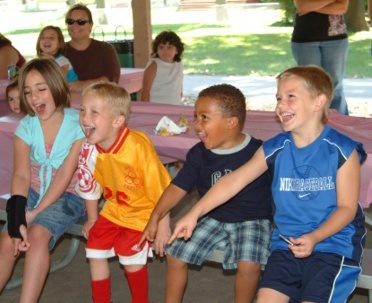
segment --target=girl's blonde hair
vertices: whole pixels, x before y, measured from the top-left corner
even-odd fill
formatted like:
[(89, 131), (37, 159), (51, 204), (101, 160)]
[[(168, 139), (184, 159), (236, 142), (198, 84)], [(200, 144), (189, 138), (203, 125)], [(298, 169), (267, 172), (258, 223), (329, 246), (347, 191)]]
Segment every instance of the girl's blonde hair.
[(100, 81), (90, 85), (84, 90), (82, 94), (83, 96), (89, 92), (101, 98), (110, 105), (111, 108), (114, 115), (124, 115), (125, 119), (125, 126), (127, 124), (129, 117), (131, 102), (128, 92), (121, 86), (115, 83), (106, 81)]
[(24, 65), (21, 69), (18, 78), (20, 92), (20, 96), (21, 102), (20, 104), (22, 112), (24, 112), (34, 117), (35, 113), (28, 103), (26, 99), (25, 92), (25, 82), (28, 75), (31, 71), (35, 71), (39, 72), (44, 79), (50, 91), (54, 101), (57, 110), (65, 108), (70, 106), (70, 92), (68, 86), (62, 73), (61, 69), (57, 63), (52, 59), (40, 58), (35, 58)]
[(321, 67), (313, 65), (309, 65), (305, 66), (299, 66), (290, 68), (279, 74), (276, 78), (278, 83), (282, 80), (287, 78), (291, 76), (296, 76), (302, 79), (309, 93), (314, 97), (318, 96), (322, 94), (327, 98), (327, 105), (325, 106), (322, 118), (322, 122), (326, 123), (329, 112), (329, 108), (333, 97), (333, 86), (331, 78), (328, 73), (324, 71)]
[(59, 45), (59, 49), (58, 49), (56, 54), (55, 55), (62, 53), (65, 47), (65, 44), (64, 37), (60, 28), (55, 26), (50, 25), (45, 27), (40, 31), (37, 41), (36, 46), (36, 48), (37, 56), (40, 57), (42, 56), (42, 51), (40, 47), (40, 43), (43, 33), (47, 30), (54, 30), (57, 34), (58, 41)]

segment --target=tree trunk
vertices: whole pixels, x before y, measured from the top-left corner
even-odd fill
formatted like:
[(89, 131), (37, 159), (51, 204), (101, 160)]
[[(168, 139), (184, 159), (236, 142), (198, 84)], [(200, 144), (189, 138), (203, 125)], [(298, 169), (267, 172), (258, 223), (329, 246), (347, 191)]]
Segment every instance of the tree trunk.
[(364, 0), (353, 0), (349, 2), (349, 6), (348, 10), (346, 14), (346, 20), (347, 26), (349, 31), (354, 32), (365, 31), (369, 31), (369, 27), (366, 21), (365, 17), (365, 13)]

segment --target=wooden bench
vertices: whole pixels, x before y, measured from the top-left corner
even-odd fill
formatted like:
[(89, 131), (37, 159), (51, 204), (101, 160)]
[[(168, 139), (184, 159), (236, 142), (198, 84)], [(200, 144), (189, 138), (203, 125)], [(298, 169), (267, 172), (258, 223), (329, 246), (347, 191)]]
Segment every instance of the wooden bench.
[[(72, 226), (66, 233), (66, 234), (71, 236), (70, 244), (67, 250), (62, 257), (56, 260), (52, 261), (49, 273), (52, 273), (67, 266), (72, 260), (76, 254), (79, 248), (81, 242), (85, 242), (82, 233), (83, 222), (79, 222), (79, 223)], [(211, 253), (207, 260), (213, 262), (222, 263), (224, 254), (224, 251), (218, 249)], [(7, 284), (5, 288), (7, 290), (13, 289), (19, 287), (22, 283), (22, 277), (13, 277)], [(6, 199), (0, 197), (0, 221), (7, 221), (6, 204)]]
[[(84, 239), (82, 233), (82, 223), (73, 225), (66, 233), (72, 236), (70, 245), (63, 257), (52, 262), (50, 270), (50, 274), (66, 266), (71, 262), (78, 250), (80, 243)], [(368, 290), (368, 302), (372, 303), (372, 249), (364, 249), (362, 265), (362, 272), (358, 280), (357, 287)], [(223, 246), (211, 252), (206, 261), (211, 262), (222, 263), (224, 258), (224, 251)], [(22, 284), (22, 277), (13, 277), (8, 283), (5, 289), (9, 290), (17, 287)], [(6, 221), (7, 216), (5, 208), (6, 204), (6, 199), (0, 199), (0, 221)], [(371, 230), (372, 226), (372, 215), (365, 213), (367, 227)]]
[[(50, 274), (66, 266), (70, 263), (77, 252), (80, 244), (80, 242), (83, 238), (82, 231), (82, 224), (74, 224), (66, 233), (72, 236), (71, 240), (70, 245), (65, 254), (61, 258), (56, 260), (51, 263)], [(13, 277), (7, 284), (5, 288), (7, 290), (16, 288), (22, 284), (22, 277)], [(6, 199), (0, 199), (0, 221), (6, 221), (7, 217), (6, 208)]]

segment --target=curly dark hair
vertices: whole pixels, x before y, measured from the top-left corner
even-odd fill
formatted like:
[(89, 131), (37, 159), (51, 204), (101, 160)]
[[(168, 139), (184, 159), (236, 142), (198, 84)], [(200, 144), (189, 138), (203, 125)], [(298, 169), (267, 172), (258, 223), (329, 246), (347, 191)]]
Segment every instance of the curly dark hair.
[(220, 110), (225, 117), (237, 117), (239, 121), (240, 130), (242, 130), (245, 122), (246, 116), (246, 102), (244, 94), (239, 89), (232, 85), (223, 83), (225, 84), (222, 84), (213, 85), (202, 90), (198, 95), (198, 99), (202, 97), (206, 97), (214, 99), (218, 102)]
[(156, 58), (158, 57), (157, 50), (159, 45), (169, 43), (170, 45), (174, 45), (177, 49), (177, 53), (175, 56), (174, 61), (179, 62), (182, 60), (181, 57), (184, 50), (184, 44), (176, 33), (172, 31), (164, 31), (160, 33), (156, 36), (156, 37), (152, 44), (152, 51), (151, 56)]

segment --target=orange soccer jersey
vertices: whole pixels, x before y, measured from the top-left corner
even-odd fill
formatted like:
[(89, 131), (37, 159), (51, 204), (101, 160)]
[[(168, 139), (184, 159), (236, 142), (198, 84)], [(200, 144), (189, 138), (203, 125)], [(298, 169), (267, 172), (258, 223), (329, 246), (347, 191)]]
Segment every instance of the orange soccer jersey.
[(102, 193), (105, 202), (100, 214), (107, 219), (118, 225), (135, 230), (142, 231), (147, 223), (152, 211), (165, 188), (169, 185), (171, 179), (167, 171), (160, 161), (154, 148), (151, 142), (147, 136), (141, 132), (123, 128), (119, 134), (115, 142), (108, 151), (104, 151), (97, 145), (92, 145), (86, 142), (84, 143), (80, 154), (79, 163), (79, 171), (78, 175), (79, 179), (76, 189), (80, 196), (87, 200), (95, 200), (100, 198)]

